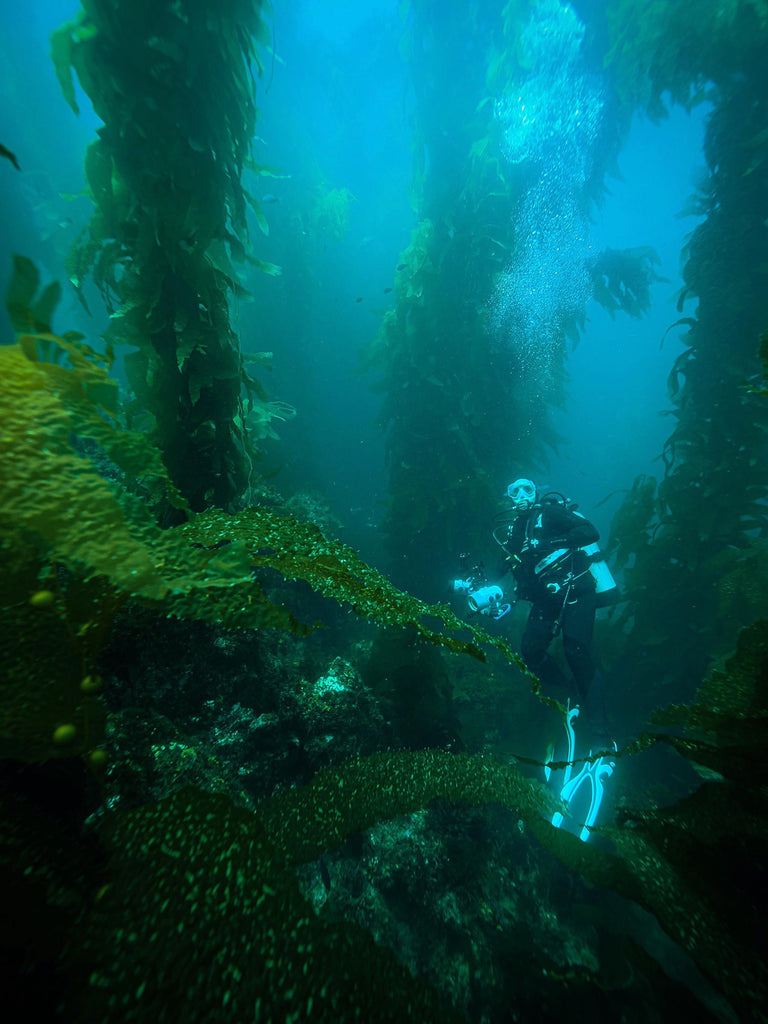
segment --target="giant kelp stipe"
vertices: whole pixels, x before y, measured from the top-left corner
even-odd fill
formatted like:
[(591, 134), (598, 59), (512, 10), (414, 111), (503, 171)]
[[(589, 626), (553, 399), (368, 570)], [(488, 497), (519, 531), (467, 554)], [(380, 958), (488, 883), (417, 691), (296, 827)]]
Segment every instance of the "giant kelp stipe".
[[(74, 1021), (445, 1020), (666, 1019), (765, 1020), (766, 708), (768, 669), (766, 337), (768, 10), (762, 0), (572, 3), (538, 0), (389, 4), (92, 0), (60, 9), (52, 1), (6, 29), (0, 174), (6, 202), (6, 326), (0, 349), (1, 760), (4, 965), (12, 1008)], [(609, 735), (588, 734), (596, 704), (570, 716), (576, 745), (560, 756), (568, 694), (530, 671), (520, 653), (527, 609), (493, 543), (516, 520), (505, 491), (515, 477), (534, 477), (547, 505), (595, 520), (620, 601), (598, 613), (593, 646)], [(551, 781), (598, 765), (610, 758), (595, 828), (581, 828), (590, 800)], [(655, 217), (676, 194), (688, 228)], [(640, 223), (620, 204), (630, 186), (646, 214)], [(637, 155), (638, 128), (667, 148)], [(468, 607), (466, 592), (497, 595)]]

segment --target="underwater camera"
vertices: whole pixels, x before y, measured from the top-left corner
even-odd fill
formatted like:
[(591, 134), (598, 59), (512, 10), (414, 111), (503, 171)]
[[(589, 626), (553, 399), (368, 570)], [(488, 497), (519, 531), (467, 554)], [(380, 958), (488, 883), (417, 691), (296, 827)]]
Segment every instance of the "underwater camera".
[(486, 615), (495, 620), (501, 618), (510, 611), (511, 606), (510, 602), (505, 602), (503, 592), (499, 586), (488, 583), (482, 562), (478, 562), (469, 567), (470, 556), (463, 553), (460, 557), (462, 569), (466, 574), (464, 578), (454, 579), (453, 584), (453, 591), (466, 594), (470, 612), (474, 614), (478, 613)]

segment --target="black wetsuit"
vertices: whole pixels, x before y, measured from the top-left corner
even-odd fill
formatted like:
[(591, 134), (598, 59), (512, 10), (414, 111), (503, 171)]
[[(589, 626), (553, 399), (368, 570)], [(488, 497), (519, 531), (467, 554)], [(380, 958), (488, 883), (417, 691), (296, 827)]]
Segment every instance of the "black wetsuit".
[[(536, 505), (515, 518), (503, 546), (508, 555), (506, 568), (512, 570), (516, 580), (518, 597), (531, 602), (532, 606), (522, 641), (522, 654), (528, 667), (547, 685), (574, 697), (583, 704), (596, 671), (590, 650), (597, 602), (595, 581), (589, 570), (592, 559), (580, 548), (598, 541), (599, 533), (588, 520), (559, 504)], [(562, 633), (564, 653), (574, 679), (576, 695), (555, 662), (546, 652), (557, 633)], [(549, 555), (563, 548), (568, 552), (551, 565), (543, 564)]]

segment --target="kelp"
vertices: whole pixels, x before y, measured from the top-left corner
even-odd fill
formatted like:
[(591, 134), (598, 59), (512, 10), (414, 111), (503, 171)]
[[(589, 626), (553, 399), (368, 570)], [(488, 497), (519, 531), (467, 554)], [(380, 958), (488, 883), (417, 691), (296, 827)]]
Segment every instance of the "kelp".
[(592, 297), (615, 319), (616, 312), (622, 312), (639, 319), (648, 313), (650, 306), (650, 287), (653, 282), (661, 280), (654, 268), (661, 262), (658, 255), (650, 246), (623, 250), (605, 249), (590, 263), (589, 268), (592, 284)]
[[(131, 494), (118, 494), (82, 453), (84, 440), (94, 438), (110, 464), (134, 472), (141, 466), (147, 487), (153, 480), (169, 484), (158, 453), (142, 436), (118, 428), (114, 411), (116, 392), (100, 358), (75, 339), (46, 334), (23, 336), (17, 345), (0, 348), (0, 453), (4, 467), (0, 482), (0, 541), (5, 569), (2, 590), (3, 620), (0, 642), (4, 687), (0, 725), (0, 748), (4, 755), (32, 761), (87, 752), (99, 744), (103, 731), (103, 712), (93, 680), (100, 652), (118, 608), (132, 595), (156, 603), (174, 592), (212, 585), (226, 586), (249, 577), (249, 561), (243, 555), (181, 550), (178, 542), (157, 527), (145, 505)], [(42, 345), (62, 362), (45, 362), (39, 357)]]
[[(17, 344), (0, 348), (0, 455), (5, 469), (0, 480), (0, 539), (8, 569), (3, 590), (5, 615), (0, 648), (7, 682), (6, 701), (0, 715), (0, 748), (28, 761), (83, 752), (99, 745), (104, 717), (93, 686), (81, 684), (95, 672), (99, 653), (117, 610), (129, 600), (140, 601), (164, 614), (224, 624), (228, 628), (275, 628), (305, 635), (316, 626), (297, 619), (290, 609), (268, 597), (267, 578), (307, 582), (314, 590), (383, 625), (409, 625), (423, 640), (484, 660), (483, 646), (492, 645), (528, 676), (522, 660), (507, 643), (463, 622), (445, 605), (429, 605), (400, 591), (342, 543), (327, 540), (316, 526), (255, 507), (230, 515), (216, 510), (194, 514), (172, 483), (159, 452), (144, 434), (123, 427), (117, 385), (109, 373), (109, 361), (74, 333), (59, 336), (50, 332), (50, 286), (38, 297), (38, 274), (27, 260), (17, 258), (10, 291), (16, 323), (46, 328), (41, 333), (20, 335)], [(156, 519), (170, 505), (187, 522), (163, 529)]]
[[(135, 468), (143, 463), (148, 481), (155, 471), (163, 479), (159, 456), (141, 435), (124, 431), (107, 420), (109, 404), (115, 392), (103, 368), (82, 348), (55, 335), (23, 336), (17, 345), (0, 349), (3, 384), (0, 394), (0, 416), (3, 428), (2, 522), (11, 535), (20, 532), (36, 542), (47, 556), (74, 569), (79, 563), (92, 576), (105, 576), (120, 590), (157, 601), (184, 584), (164, 563), (172, 554), (170, 535), (157, 528), (139, 502), (121, 501), (105, 479), (73, 447), (73, 438), (94, 436), (116, 461)], [(66, 350), (73, 360), (69, 367), (37, 360), (37, 344), (40, 339)], [(163, 550), (153, 557), (150, 551), (154, 543)], [(102, 385), (96, 399), (93, 384)]]
[(622, 816), (622, 828), (605, 828), (600, 831), (615, 844), (613, 855), (581, 843), (569, 834), (553, 830), (545, 823), (532, 827), (562, 859), (590, 881), (620, 893), (653, 913), (666, 932), (690, 954), (694, 961), (738, 1011), (740, 1020), (763, 1020), (762, 1010), (768, 990), (764, 968), (765, 941), (752, 939), (761, 916), (754, 904), (764, 907), (765, 883), (762, 866), (766, 854), (765, 799), (759, 795), (745, 797), (740, 789), (725, 783), (705, 783), (693, 796), (671, 808), (645, 813), (629, 813)]
[(626, 827), (617, 848), (624, 857), (650, 855), (649, 867), (666, 860), (665, 873), (674, 872), (676, 888), (692, 901), (689, 914), (681, 914), (682, 905), (674, 906), (678, 918), (671, 928), (654, 909), (664, 927), (680, 941), (746, 1019), (761, 1020), (768, 988), (764, 965), (767, 944), (756, 928), (764, 912), (768, 881), (765, 868), (768, 833), (766, 826), (766, 739), (768, 735), (768, 621), (761, 620), (741, 631), (735, 652), (704, 680), (691, 707), (670, 707), (654, 714), (654, 725), (684, 726), (685, 734), (676, 741), (676, 749), (695, 765), (708, 769), (707, 780), (695, 793), (675, 806), (651, 812), (621, 814), (618, 821)]
[[(564, 401), (565, 367), (569, 343), (576, 344), (584, 327), (586, 299), (591, 282), (595, 297), (611, 311), (641, 316), (647, 310), (656, 257), (649, 249), (607, 253), (576, 272), (585, 280), (573, 308), (556, 308), (549, 323), (550, 339), (532, 338), (532, 328), (513, 308), (506, 336), (494, 328), (493, 298), (504, 274), (525, 258), (525, 206), (538, 173), (533, 159), (513, 163), (503, 155), (503, 121), (497, 114), (506, 97), (516, 96), (536, 71), (531, 53), (526, 51), (524, 35), (536, 5), (524, 1), (506, 4), (492, 15), (470, 4), (449, 25), (434, 4), (413, 1), (403, 45), (415, 89), (412, 193), (418, 221), (407, 247), (400, 253), (394, 277), (395, 308), (387, 312), (366, 356), (385, 394), (379, 419), (386, 434), (390, 495), (384, 526), (391, 551), (407, 558), (410, 584), (433, 588), (433, 565), (439, 560), (469, 548), (485, 548), (489, 523), (510, 466), (544, 466), (560, 441), (550, 413)], [(584, 159), (590, 170), (574, 198), (574, 210), (587, 210), (602, 194), (604, 173), (618, 144), (607, 127), (604, 142)], [(526, 364), (527, 352), (536, 363), (539, 344), (547, 346), (545, 380)], [(463, 68), (460, 84), (454, 69)]]
[(16, 334), (46, 334), (51, 332), (51, 322), (53, 313), (61, 298), (61, 285), (56, 281), (50, 282), (40, 293), (40, 279), (36, 266), (30, 259), (14, 254), (12, 275), (8, 284), (5, 299), (5, 305), (13, 328)]
[[(768, 491), (767, 447), (768, 411), (759, 385), (762, 342), (768, 312), (764, 299), (764, 253), (767, 240), (765, 194), (768, 171), (760, 139), (767, 115), (764, 82), (764, 50), (768, 36), (768, 16), (764, 5), (733, 0), (726, 4), (704, 3), (693, 20), (685, 6), (668, 3), (615, 5), (609, 20), (614, 41), (609, 67), (622, 87), (654, 113), (661, 113), (660, 98), (666, 89), (673, 101), (691, 104), (705, 80), (713, 110), (706, 124), (704, 147), (709, 173), (694, 202), (705, 219), (696, 227), (684, 251), (683, 286), (677, 308), (694, 299), (698, 309), (676, 321), (667, 331), (681, 329), (682, 351), (675, 357), (668, 377), (671, 429), (662, 449), (663, 473), (652, 501), (645, 500), (646, 524), (627, 527), (624, 508), (612, 531), (612, 540), (627, 568), (625, 591), (630, 601), (621, 620), (628, 625), (626, 656), (617, 668), (628, 680), (647, 672), (647, 681), (631, 685), (657, 703), (656, 687), (672, 684), (678, 700), (689, 698), (687, 679), (703, 674), (708, 659), (729, 650), (741, 625), (766, 612), (768, 596), (760, 582), (763, 570), (762, 548), (768, 528), (764, 497)], [(642, 662), (635, 657), (638, 647), (644, 651)]]
[(764, 398), (768, 397), (768, 381), (768, 329), (761, 334), (758, 353), (762, 369), (763, 387), (758, 388), (753, 385), (747, 385), (746, 388), (749, 393), (757, 394)]
[[(521, 459), (523, 447), (541, 458), (555, 438), (552, 428), (542, 421), (538, 432), (530, 432), (529, 409), (522, 392), (511, 405), (507, 399), (515, 377), (509, 354), (495, 347), (483, 313), (497, 273), (502, 269), (506, 251), (512, 247), (511, 223), (506, 214), (510, 200), (501, 187), (493, 197), (485, 187), (483, 164), (475, 177), (468, 177), (455, 209), (448, 203), (437, 218), (423, 217), (413, 232), (410, 244), (400, 255), (394, 279), (395, 308), (384, 315), (380, 330), (366, 353), (367, 365), (382, 377), (381, 387), (386, 393), (378, 419), (386, 432), (391, 497), (384, 524), (392, 550), (407, 555), (411, 579), (432, 589), (432, 568), (436, 558), (484, 543), (484, 525), (495, 505), (494, 480), (508, 471), (508, 452), (517, 446)], [(502, 421), (493, 412), (502, 406), (507, 410)]]
[(315, 193), (314, 200), (307, 219), (308, 228), (316, 235), (332, 242), (339, 242), (345, 237), (349, 226), (351, 204), (356, 201), (356, 197), (347, 188), (337, 188), (329, 189), (322, 186), (318, 186)]
[[(241, 173), (250, 160), (257, 113), (254, 97), (254, 72), (261, 73), (260, 48), (269, 45), (268, 4), (255, 0), (218, 4), (214, 10), (196, 3), (178, 5), (168, 0), (127, 4), (111, 0), (91, 0), (77, 18), (53, 33), (52, 56), (64, 96), (76, 112), (72, 68), (104, 124), (86, 154), (86, 176), (95, 207), (93, 217), (66, 263), (70, 279), (80, 294), (89, 273), (111, 315), (108, 339), (135, 347), (124, 363), (137, 398), (154, 418), (156, 437), (172, 480), (194, 508), (230, 506), (247, 488), (259, 439), (267, 434), (263, 423), (276, 413), (246, 366), (229, 319), (228, 296), (244, 293), (235, 265), (248, 260), (246, 211), (249, 206), (259, 215), (258, 204), (241, 186)], [(259, 406), (258, 430), (251, 432), (254, 407)], [(268, 274), (280, 271), (262, 263)]]
[(688, 739), (706, 744), (724, 754), (723, 762), (718, 771), (727, 778), (753, 790), (765, 784), (765, 752), (761, 747), (768, 724), (768, 623), (762, 620), (741, 631), (736, 650), (720, 667), (713, 669), (698, 691), (697, 698), (691, 706), (671, 707), (654, 715), (653, 723), (661, 725), (685, 725)]
[(1, 626), (0, 631), (0, 664), (2, 668), (2, 699), (0, 703), (0, 759), (33, 762), (92, 755), (104, 741), (105, 711), (99, 695), (98, 657), (122, 601), (102, 580), (62, 579), (61, 570), (44, 558), (20, 533), (9, 530), (5, 520), (0, 520), (0, 543), (4, 569), (0, 583)]
[(620, 0), (607, 8), (607, 18), (611, 45), (605, 63), (614, 76), (621, 99), (628, 108), (642, 107), (656, 120), (666, 116), (669, 102), (690, 108), (706, 98), (709, 83), (722, 83), (731, 75), (733, 66), (763, 52), (768, 31), (768, 10), (763, 0), (697, 0), (695, 5), (677, 3), (672, 0)]
[[(412, 624), (422, 637), (482, 658), (477, 643), (440, 636), (420, 621), (423, 616), (438, 618), (455, 630), (470, 629), (446, 607), (429, 606), (400, 592), (345, 545), (325, 539), (317, 527), (256, 508), (229, 515), (211, 510), (178, 527), (159, 529), (147, 507), (135, 496), (117, 492), (77, 449), (76, 438), (93, 436), (109, 456), (132, 475), (142, 466), (146, 484), (154, 475), (170, 488), (157, 453), (142, 435), (123, 430), (94, 394), (113, 396), (107, 372), (85, 348), (52, 335), (24, 337), (20, 343), (0, 350), (4, 384), (0, 397), (5, 467), (2, 484), (2, 522), (12, 546), (17, 533), (27, 537), (48, 557), (88, 579), (102, 576), (120, 593), (168, 608), (168, 612), (221, 621), (232, 627), (280, 626), (302, 632), (308, 628), (265, 599), (252, 570), (262, 568), (277, 570), (288, 580), (299, 579), (342, 603), (349, 603), (358, 614), (387, 623)], [(35, 345), (40, 339), (65, 350), (73, 360), (69, 367), (38, 361)], [(485, 641), (482, 630), (472, 631)], [(30, 477), (40, 482), (30, 488)]]
[[(669, 719), (688, 716), (690, 728), (708, 727), (708, 746), (734, 756), (746, 737), (762, 769), (751, 778), (710, 780), (673, 806), (638, 813), (623, 807), (616, 825), (598, 830), (610, 846), (587, 844), (548, 823), (557, 802), (538, 784), (487, 756), (432, 751), (379, 753), (324, 770), (305, 786), (266, 800), (255, 814), (233, 807), (226, 797), (189, 790), (130, 812), (106, 814), (97, 829), (109, 858), (97, 872), (77, 874), (70, 861), (49, 854), (48, 892), (55, 895), (66, 878), (81, 895), (62, 907), (66, 916), (79, 906), (78, 919), (57, 955), (57, 974), (69, 981), (61, 1002), (78, 1020), (209, 1020), (225, 1014), (238, 1019), (257, 1010), (264, 1018), (308, 1013), (322, 1020), (371, 1019), (453, 1019), (428, 987), (408, 975), (388, 950), (375, 945), (362, 929), (317, 916), (298, 891), (293, 869), (337, 848), (349, 834), (372, 827), (377, 822), (427, 806), (434, 800), (503, 803), (548, 850), (595, 885), (615, 891), (650, 911), (745, 1020), (760, 1020), (766, 994), (760, 896), (765, 893), (765, 743), (752, 747), (750, 729), (761, 721), (764, 741), (768, 655), (768, 623), (759, 623), (744, 633), (737, 654), (704, 684), (694, 707), (670, 709)], [(26, 850), (24, 863), (41, 864), (41, 834), (30, 808), (17, 830)], [(22, 874), (21, 842), (10, 845), (5, 869), (29, 892), (29, 874)], [(693, 762), (705, 744), (694, 738), (675, 747)], [(48, 949), (38, 933), (31, 937), (32, 956)], [(731, 719), (726, 731), (711, 725)]]
[[(412, 73), (415, 92), (412, 194), (418, 222), (394, 272), (394, 308), (387, 313), (365, 357), (385, 394), (379, 419), (386, 433), (390, 499), (384, 522), (389, 548), (407, 561), (409, 583), (425, 592), (435, 592), (434, 561), (483, 543), (484, 526), (494, 505), (493, 478), (505, 443), (511, 448), (525, 433), (524, 414), (509, 406), (505, 353), (494, 353), (482, 312), (513, 242), (510, 209), (518, 193), (505, 177), (496, 147), (475, 145), (493, 118), (491, 109), (476, 110), (484, 91), (485, 56), (489, 27), (481, 24), (472, 6), (449, 24), (430, 4), (414, 3), (402, 46)], [(460, 88), (454, 74), (458, 61), (465, 68)], [(544, 448), (539, 438), (527, 436), (526, 445)], [(503, 405), (507, 411), (503, 420), (492, 413)]]
[[(265, 803), (256, 818), (232, 808), (226, 798), (188, 792), (124, 815), (107, 815), (100, 830), (110, 859), (89, 872), (91, 852), (68, 845), (51, 854), (44, 849), (45, 829), (32, 801), (21, 807), (8, 790), (0, 792), (6, 809), (5, 874), (55, 928), (61, 945), (24, 934), (36, 956), (56, 956), (56, 970), (70, 979), (63, 1003), (82, 1020), (208, 1019), (220, 1011), (238, 1016), (243, 1006), (314, 1008), (338, 1020), (362, 1004), (371, 1019), (399, 1019), (409, 1009), (421, 1019), (447, 1019), (432, 993), (405, 978), (393, 958), (355, 929), (320, 922), (299, 896), (291, 869), (338, 845), (348, 833), (440, 798), (503, 802), (552, 851), (594, 883), (612, 888), (648, 908), (742, 1013), (750, 1014), (764, 997), (761, 950), (752, 948), (751, 891), (736, 889), (738, 903), (721, 901), (717, 884), (735, 861), (744, 879), (759, 885), (765, 851), (764, 801), (767, 629), (762, 623), (745, 635), (736, 656), (707, 681), (692, 709), (670, 708), (655, 724), (686, 727), (683, 737), (658, 732), (639, 739), (637, 750), (663, 740), (695, 764), (722, 775), (673, 808), (622, 814), (618, 828), (601, 830), (615, 852), (601, 850), (549, 825), (553, 802), (534, 782), (486, 757), (430, 752), (380, 754), (323, 772), (308, 786)], [(409, 622), (427, 640), (445, 642), (421, 618), (435, 616), (449, 629), (465, 627), (444, 608), (424, 605), (396, 590), (343, 546), (326, 540), (318, 530), (255, 508), (232, 517), (211, 509), (168, 531), (157, 528), (138, 494), (127, 500), (116, 480), (110, 487), (81, 448), (92, 419), (118, 437), (123, 430), (102, 396), (112, 394), (101, 359), (78, 341), (30, 335), (26, 343), (1, 350), (4, 477), (2, 539), (6, 566), (2, 644), (5, 696), (1, 750), (5, 757), (38, 762), (92, 751), (104, 725), (94, 664), (115, 611), (130, 596), (173, 614), (200, 616), (229, 604), (235, 624), (275, 625), (276, 607), (260, 596), (249, 608), (245, 576), (268, 569), (305, 582), (378, 622)], [(30, 488), (26, 464), (57, 486)], [(118, 538), (117, 551), (109, 551), (102, 518)], [(44, 340), (59, 361), (42, 361), (38, 347)], [(86, 516), (88, 539), (70, 521)], [(371, 956), (349, 958), (365, 943)], [(473, 654), (470, 641), (450, 646)], [(476, 643), (489, 641), (479, 630), (471, 630)]]
[(4, 145), (0, 144), (0, 157), (7, 159), (12, 163), (16, 170), (20, 170), (21, 169), (15, 154)]
[(606, 552), (613, 554), (617, 569), (623, 569), (632, 555), (650, 542), (652, 528), (657, 524), (655, 519), (657, 482), (654, 477), (642, 474), (636, 477), (612, 520), (610, 533), (606, 545)]
[[(54, 970), (62, 1007), (82, 1020), (209, 1019), (216, 1014), (311, 1012), (343, 1020), (365, 1006), (367, 1019), (451, 1019), (433, 996), (358, 930), (321, 923), (300, 896), (290, 869), (369, 821), (419, 805), (437, 795), (504, 799), (520, 809), (550, 804), (520, 775), (484, 759), (451, 761), (445, 754), (387, 755), (320, 778), (296, 796), (265, 804), (262, 820), (243, 815), (219, 798), (189, 792), (124, 816), (103, 816), (108, 864), (93, 843), (74, 840), (71, 825), (87, 787), (77, 772), (77, 757), (85, 753), (94, 772), (103, 769), (104, 709), (99, 697), (98, 657), (117, 611), (132, 599), (166, 612), (248, 626), (300, 628), (287, 611), (269, 602), (251, 574), (265, 568), (302, 580), (378, 621), (409, 623), (425, 638), (440, 643), (440, 634), (418, 621), (426, 614), (464, 631), (449, 609), (431, 608), (399, 592), (342, 545), (328, 542), (317, 529), (255, 509), (231, 517), (214, 511), (196, 515), (174, 496), (188, 523), (161, 530), (152, 513), (164, 505), (149, 493), (152, 482), (173, 495), (173, 486), (148, 438), (123, 428), (106, 360), (74, 334), (60, 337), (21, 309), (19, 321), (47, 328), (0, 350), (0, 423), (5, 470), (0, 481), (0, 535), (4, 556), (0, 734), (3, 874), (13, 892), (13, 907), (41, 925), (6, 930), (5, 948), (16, 951), (23, 942), (27, 978)], [(28, 762), (21, 781), (30, 790), (19, 798), (9, 761)], [(450, 649), (481, 655), (475, 644), (444, 638)], [(16, 261), (21, 276), (34, 277), (25, 261)], [(50, 762), (60, 755), (71, 762), (62, 769)], [(36, 287), (29, 287), (25, 302), (35, 305)], [(21, 282), (10, 289), (21, 308)], [(54, 792), (68, 802), (53, 810)], [(359, 958), (362, 943), (372, 955)]]
[[(538, 693), (538, 680), (527, 669), (522, 659), (507, 642), (461, 619), (446, 604), (428, 604), (397, 588), (385, 577), (362, 561), (352, 549), (338, 541), (328, 540), (317, 526), (259, 508), (252, 508), (228, 515), (212, 510), (198, 515), (188, 524), (179, 528), (179, 533), (190, 542), (223, 551), (231, 543), (246, 545), (251, 551), (252, 564), (256, 567), (277, 570), (286, 581), (300, 580), (306, 582), (316, 591), (344, 605), (349, 605), (354, 612), (383, 626), (398, 625), (411, 627), (421, 640), (447, 647), (451, 652), (468, 654), (484, 662), (483, 646), (491, 646), (501, 651), (508, 661), (531, 679), (534, 689)], [(449, 635), (447, 631), (470, 633), (471, 640)], [(424, 619), (431, 619), (441, 624), (441, 629), (429, 628)]]
[(742, 1020), (762, 1021), (768, 988), (765, 968), (766, 942), (758, 925), (764, 913), (768, 881), (765, 868), (768, 840), (766, 795), (768, 718), (768, 621), (758, 621), (741, 632), (736, 652), (704, 680), (691, 706), (673, 705), (656, 711), (652, 717), (653, 728), (616, 755), (620, 759), (662, 743), (675, 749), (705, 780), (692, 794), (669, 806), (640, 811), (624, 806), (617, 811), (615, 824), (598, 827), (597, 832), (611, 844), (605, 848), (579, 842), (575, 837), (535, 817), (527, 822), (533, 833), (564, 862), (595, 884), (615, 891), (649, 910), (733, 1006)]
[(321, 772), (310, 784), (266, 801), (255, 815), (233, 807), (225, 797), (187, 790), (157, 804), (109, 817), (101, 831), (109, 852), (108, 884), (80, 922), (61, 958), (74, 979), (88, 980), (68, 993), (66, 1008), (82, 1021), (211, 1020), (223, 1015), (234, 1018), (348, 1020), (361, 1018), (379, 1021), (458, 1019), (423, 981), (412, 978), (390, 951), (375, 944), (367, 933), (356, 926), (322, 920), (300, 894), (292, 868), (337, 847), (346, 836), (386, 818), (418, 809), (438, 797), (476, 802), (501, 801), (525, 819), (553, 809), (552, 799), (536, 784), (488, 757), (428, 752), (378, 754)]
[[(430, 572), (435, 558), (464, 549), (466, 524), (482, 524), (494, 502), (490, 482), (497, 440), (488, 421), (488, 411), (502, 400), (499, 375), (488, 375), (489, 340), (469, 295), (463, 293), (457, 279), (472, 244), (468, 222), (457, 229), (452, 241), (444, 226), (424, 218), (414, 230), (410, 246), (401, 253), (394, 283), (395, 308), (385, 314), (379, 333), (367, 351), (367, 365), (382, 375), (386, 394), (378, 420), (387, 431), (387, 453), (390, 481), (390, 501), (384, 524), (391, 548), (407, 555), (412, 581)], [(466, 387), (467, 378), (473, 381), (470, 393)]]

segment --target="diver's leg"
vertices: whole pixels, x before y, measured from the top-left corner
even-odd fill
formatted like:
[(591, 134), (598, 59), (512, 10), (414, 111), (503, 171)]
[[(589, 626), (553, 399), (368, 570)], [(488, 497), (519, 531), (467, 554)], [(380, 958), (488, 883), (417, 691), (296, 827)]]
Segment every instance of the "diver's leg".
[(557, 608), (552, 609), (539, 605), (534, 605), (531, 609), (521, 644), (521, 653), (528, 668), (535, 673), (547, 688), (553, 688), (565, 693), (568, 689), (568, 681), (558, 665), (546, 652), (552, 640), (557, 614)]
[(566, 605), (562, 625), (564, 652), (573, 676), (579, 703), (584, 712), (582, 722), (588, 729), (594, 744), (598, 747), (608, 747), (610, 740), (602, 677), (598, 671), (591, 653), (591, 645), (596, 607), (596, 595), (591, 591), (585, 591), (572, 603)]
[(590, 725), (594, 751), (614, 749), (612, 745), (612, 732), (609, 725), (606, 707), (604, 679), (601, 671), (597, 667), (590, 688), (587, 703), (587, 719)]
[(596, 599), (594, 591), (589, 590), (571, 597), (565, 604), (562, 621), (562, 632), (564, 653), (574, 679), (579, 703), (584, 705), (595, 673), (595, 667), (591, 652), (591, 645), (596, 607)]

